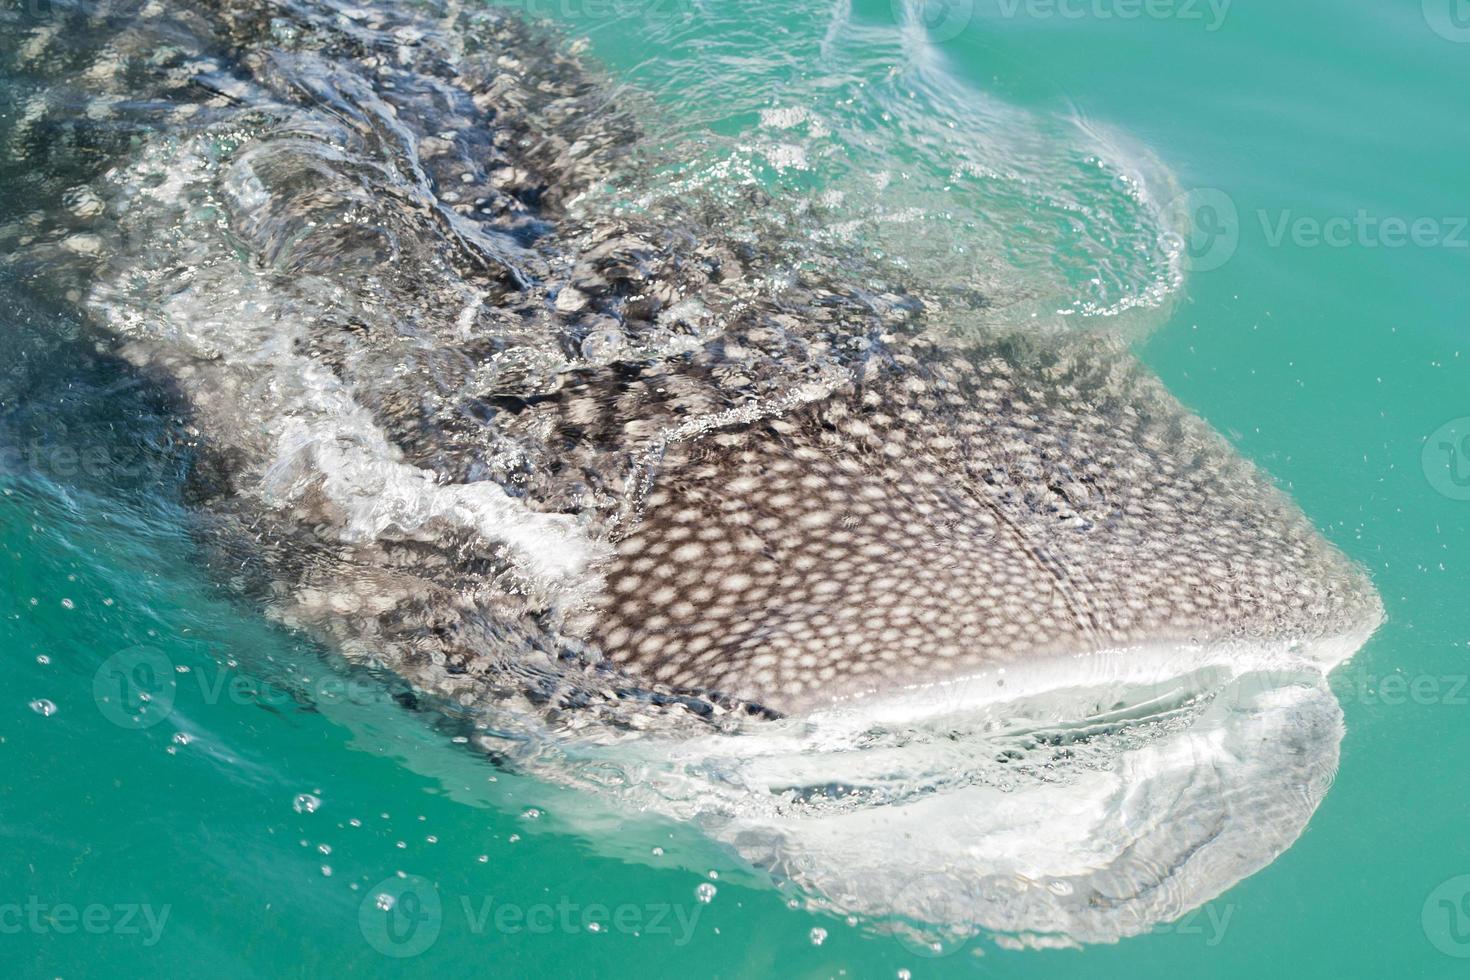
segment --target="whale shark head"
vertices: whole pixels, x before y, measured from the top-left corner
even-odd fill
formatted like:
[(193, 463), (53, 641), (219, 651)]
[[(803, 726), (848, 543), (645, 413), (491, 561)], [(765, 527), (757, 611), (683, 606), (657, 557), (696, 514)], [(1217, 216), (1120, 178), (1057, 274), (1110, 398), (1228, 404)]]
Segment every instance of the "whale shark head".
[(996, 684), (1006, 667), (1133, 647), (1254, 641), (1289, 647), (1330, 670), (1378, 625), (1382, 607), (1364, 573), (1324, 540), (1294, 504), (1116, 345), (1096, 339), (1012, 340), (983, 343), (916, 342), (874, 351), (856, 381), (778, 418), (720, 427), (667, 447), (638, 518), (617, 543), (593, 632), (599, 646), (619, 665), (679, 689), (713, 690), (787, 713), (987, 675)]
[(687, 817), (821, 906), (905, 927), (926, 923), (1054, 941), (1115, 941), (1205, 902), (1288, 847), (1330, 785), (1343, 725), (1325, 674), (1359, 647), (1383, 616), (1371, 583), (1267, 477), (1172, 397), (1121, 341), (1085, 334), (1026, 335), (966, 325), (966, 296), (920, 283), (858, 248), (807, 249), (789, 230), (816, 218), (747, 186), (732, 198), (628, 192), (629, 208), (579, 200), (613, 177), (638, 137), (609, 93), (560, 47), (496, 10), (288, 0), (195, 7), (121, 0), (102, 9), (66, 4), (67, 22), (0, 45), (21, 68), (65, 64), (69, 81), (40, 87), (2, 131), (6, 169), (56, 205), (1, 224), (7, 266), (88, 312), (98, 338), (178, 397), (199, 447), (187, 496), (231, 583), (350, 662), (391, 669), (504, 763), (626, 807)]

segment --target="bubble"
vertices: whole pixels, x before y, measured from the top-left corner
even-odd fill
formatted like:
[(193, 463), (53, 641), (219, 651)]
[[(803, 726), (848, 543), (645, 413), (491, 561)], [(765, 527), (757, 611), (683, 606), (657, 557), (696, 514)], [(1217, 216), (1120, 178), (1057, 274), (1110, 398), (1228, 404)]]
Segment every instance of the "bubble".
[(293, 801), (293, 809), (299, 813), (315, 813), (321, 804), (321, 799), (311, 794), (303, 793), (297, 795)]
[(700, 884), (695, 890), (696, 897), (701, 902), (706, 904), (711, 902), (717, 893), (716, 887), (712, 884), (706, 882)]
[(607, 364), (616, 359), (625, 345), (624, 334), (614, 326), (597, 326), (587, 334), (581, 345), (581, 353), (584, 359), (593, 364)]
[(32, 710), (44, 716), (48, 717), (56, 713), (57, 707), (55, 703), (48, 699), (41, 698), (30, 701), (29, 705)]

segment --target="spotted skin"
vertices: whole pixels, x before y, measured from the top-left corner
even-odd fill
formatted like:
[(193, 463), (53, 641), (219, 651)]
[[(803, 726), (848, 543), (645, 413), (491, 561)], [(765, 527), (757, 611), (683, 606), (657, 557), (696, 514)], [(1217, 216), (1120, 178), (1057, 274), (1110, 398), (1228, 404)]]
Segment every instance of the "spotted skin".
[(1042, 658), (1169, 642), (1306, 641), (1359, 631), (1377, 616), (1376, 598), (1362, 574), (1322, 540), (1300, 511), (1113, 344), (1085, 339), (1048, 344), (926, 345), (916, 366), (877, 374), (777, 420), (713, 433), (672, 453), (637, 525), (618, 542), (594, 635), (614, 661), (676, 688), (718, 689), (788, 712)]
[[(58, 5), (58, 21), (8, 32), (0, 49), (9, 76), (44, 78), (66, 67), (67, 85), (37, 82), (5, 129), (6, 169), (50, 205), (0, 220), (10, 270), (83, 306), (128, 360), (178, 391), (202, 444), (190, 494), (235, 580), (245, 568), (274, 615), (360, 660), (388, 665), (422, 690), (469, 707), (528, 699), (539, 712), (612, 705), (621, 724), (662, 709), (710, 720), (731, 706), (784, 715), (1007, 665), (1133, 645), (1247, 639), (1300, 644), (1370, 631), (1382, 612), (1369, 581), (1259, 472), (1167, 394), (1122, 345), (1101, 337), (948, 336), (929, 317), (945, 300), (869, 257), (801, 246), (772, 198), (655, 200), (644, 215), (577, 205), (578, 195), (614, 178), (637, 146), (636, 99), (589, 73), (560, 45), (497, 12), (450, 3), (418, 8), (312, 0), (217, 3), (201, 9), (123, 1)], [(571, 584), (532, 575), (543, 541), (563, 535), (601, 555)], [(477, 518), (489, 504), (514, 523)], [(355, 465), (366, 482), (341, 488)]]

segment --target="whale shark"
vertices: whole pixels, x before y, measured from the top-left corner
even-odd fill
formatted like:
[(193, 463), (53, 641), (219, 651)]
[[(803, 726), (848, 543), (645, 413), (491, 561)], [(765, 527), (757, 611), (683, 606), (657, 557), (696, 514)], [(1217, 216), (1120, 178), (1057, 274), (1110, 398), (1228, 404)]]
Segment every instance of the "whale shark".
[(963, 297), (875, 254), (803, 234), (823, 213), (752, 184), (730, 196), (648, 192), (668, 166), (639, 134), (645, 100), (580, 59), (574, 45), (503, 10), (451, 2), (384, 5), (323, 0), (231, 0), (205, 9), (158, 0), (55, 3), (45, 19), (12, 24), (0, 52), (13, 106), (0, 136), (24, 208), (0, 215), (0, 241), (12, 274), (84, 312), (101, 344), (180, 400), (194, 445), (186, 496), (221, 580), (352, 662), (387, 667), (440, 709), (475, 721), (476, 745), (537, 776), (691, 819), (815, 904), (903, 929), (982, 929), (1025, 945), (1116, 940), (1178, 917), (1269, 862), (1295, 839), (1332, 781), (1343, 721), (1324, 678), (1372, 635), (1384, 613), (1369, 578), (1265, 474), (1174, 398), (1121, 338), (1099, 331), (963, 329)]

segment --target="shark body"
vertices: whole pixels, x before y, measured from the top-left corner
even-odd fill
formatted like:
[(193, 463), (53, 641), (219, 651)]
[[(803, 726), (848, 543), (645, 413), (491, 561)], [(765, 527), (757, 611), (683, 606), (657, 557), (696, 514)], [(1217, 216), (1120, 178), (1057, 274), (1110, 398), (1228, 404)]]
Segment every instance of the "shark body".
[(178, 7), (156, 2), (58, 5), (52, 19), (8, 34), (4, 57), (18, 109), (2, 135), (39, 211), (4, 216), (11, 268), (82, 307), (125, 358), (179, 393), (200, 445), (189, 493), (241, 587), (351, 659), (385, 665), (443, 703), (466, 709), (508, 705), (584, 734), (597, 718), (611, 731), (721, 731), (905, 701), (918, 716), (1001, 698), (1033, 677), (1110, 657), (1126, 673), (1132, 651), (1271, 648), (1327, 671), (1370, 636), (1383, 614), (1372, 585), (1259, 470), (1178, 403), (1119, 341), (1096, 335), (971, 334), (932, 328), (932, 313), (950, 300), (856, 250), (825, 252), (802, 245), (780, 203), (752, 189), (736, 204), (693, 196), (638, 197), (636, 208), (606, 206), (608, 181), (640, 163), (635, 94), (611, 87), (558, 44), (507, 15), (457, 5), (388, 7), (313, 0)]

